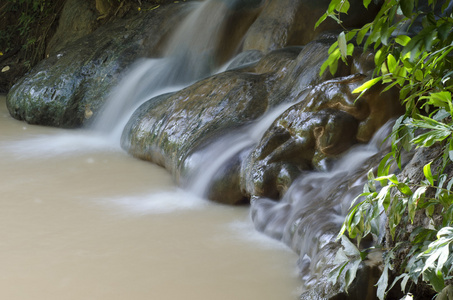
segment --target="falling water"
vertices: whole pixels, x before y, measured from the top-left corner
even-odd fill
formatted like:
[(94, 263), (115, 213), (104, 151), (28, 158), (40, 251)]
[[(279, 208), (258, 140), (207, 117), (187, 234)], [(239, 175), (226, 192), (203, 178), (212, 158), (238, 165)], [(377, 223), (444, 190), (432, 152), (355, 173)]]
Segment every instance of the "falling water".
[[(307, 278), (320, 275), (325, 264), (334, 254), (327, 245), (334, 241), (354, 198), (361, 193), (369, 170), (376, 168), (384, 154), (389, 152), (389, 143), (385, 140), (390, 132), (392, 122), (388, 122), (374, 136), (368, 145), (359, 145), (354, 147), (335, 163), (329, 172), (305, 172), (293, 183), (281, 201), (277, 202), (263, 198), (257, 198), (252, 201), (252, 218), (256, 228), (270, 236), (282, 241), (293, 249), (302, 259), (299, 265)], [(306, 287), (313, 283), (308, 280), (304, 283)]]
[(276, 118), (292, 105), (292, 103), (285, 103), (273, 109), (254, 124), (235, 132), (233, 132), (219, 139), (204, 149), (195, 153), (188, 159), (190, 172), (187, 176), (188, 180), (186, 184), (188, 189), (195, 194), (201, 197), (206, 197), (210, 187), (212, 179), (225, 163), (229, 162), (233, 157), (242, 151), (249, 149), (257, 144), (266, 131)]
[[(256, 228), (285, 243), (303, 257), (310, 261), (316, 260), (321, 248), (332, 240), (336, 234), (353, 198), (363, 186), (364, 175), (380, 157), (381, 142), (387, 133), (384, 129), (377, 133), (371, 144), (358, 146), (345, 154), (329, 172), (307, 172), (294, 182), (280, 202), (262, 198), (253, 199), (251, 213)], [(214, 73), (221, 63), (217, 57), (217, 50), (221, 37), (220, 32), (231, 5), (241, 0), (227, 1), (228, 5), (219, 0), (208, 0), (201, 3), (196, 2), (192, 3), (192, 10), (169, 40), (163, 58), (153, 59), (142, 59), (134, 64), (118, 87), (113, 90), (103, 110), (97, 117), (93, 125), (94, 131), (118, 141), (125, 124), (135, 109), (144, 102), (160, 94), (176, 91), (204, 77)], [(205, 196), (211, 184), (211, 180), (221, 167), (235, 156), (250, 149), (257, 144), (271, 123), (292, 104), (286, 104), (270, 111), (260, 120), (239, 132), (233, 132), (219, 139), (211, 145), (200, 151), (195, 153), (188, 159), (189, 169), (193, 170), (189, 177), (188, 187), (197, 195)], [(123, 206), (136, 206), (137, 201), (134, 197), (117, 201)], [(42, 146), (46, 149), (37, 152), (45, 153), (49, 146)], [(56, 145), (51, 147), (61, 149), (61, 145)], [(32, 153), (29, 148), (24, 153)], [(23, 145), (16, 144), (22, 149)], [(150, 209), (155, 211), (156, 207)]]
[(192, 2), (191, 9), (186, 18), (171, 37), (165, 49), (163, 58), (151, 59), (142, 59), (136, 62), (130, 69), (122, 82), (111, 92), (111, 96), (107, 100), (101, 113), (96, 119), (93, 125), (94, 130), (111, 136), (118, 142), (122, 131), (129, 118), (138, 106), (144, 102), (160, 94), (179, 90), (193, 82), (211, 74), (219, 67), (220, 62), (216, 56), (218, 51), (219, 44), (222, 37), (221, 32), (230, 7), (242, 0), (232, 0), (226, 1), (211, 0), (202, 2)]

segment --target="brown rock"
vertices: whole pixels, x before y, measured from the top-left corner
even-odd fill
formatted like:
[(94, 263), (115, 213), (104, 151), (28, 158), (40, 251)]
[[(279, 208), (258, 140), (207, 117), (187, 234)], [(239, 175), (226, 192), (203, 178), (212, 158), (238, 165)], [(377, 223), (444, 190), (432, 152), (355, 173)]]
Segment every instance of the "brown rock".
[[(326, 10), (331, 0), (271, 0), (266, 2), (262, 12), (247, 33), (244, 42), (243, 50), (260, 50), (264, 52), (292, 45), (304, 45), (311, 41), (319, 34), (324, 31), (330, 30), (341, 29), (340, 25), (332, 20), (327, 20), (323, 23), (314, 31), (314, 27), (317, 21)], [(361, 1), (350, 1), (351, 7), (347, 15), (342, 15), (343, 26), (348, 27), (358, 27), (373, 19), (377, 9), (371, 5), (368, 10), (364, 9)]]

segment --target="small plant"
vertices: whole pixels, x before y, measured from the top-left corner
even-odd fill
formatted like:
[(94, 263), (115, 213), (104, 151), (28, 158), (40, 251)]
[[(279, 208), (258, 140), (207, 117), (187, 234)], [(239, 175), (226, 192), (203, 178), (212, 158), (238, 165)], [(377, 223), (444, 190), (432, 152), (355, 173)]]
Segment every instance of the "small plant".
[(64, 0), (7, 0), (0, 8), (0, 19), (9, 21), (5, 23), (0, 32), (0, 46), (5, 54), (11, 51), (21, 50), (21, 60), (28, 63), (25, 67), (30, 68), (45, 56), (46, 40), (51, 29), (55, 25), (64, 3)]
[[(406, 291), (408, 282), (416, 284), (421, 280), (426, 281), (437, 293), (445, 288), (446, 282), (451, 279), (453, 258), (451, 254), (453, 238), (453, 196), (451, 189), (453, 182), (444, 171), (453, 160), (453, 106), (452, 102), (453, 82), (452, 78), (453, 16), (446, 11), (450, 1), (439, 3), (434, 0), (428, 0), (428, 7), (421, 9), (416, 0), (389, 0), (383, 2), (380, 10), (374, 20), (361, 28), (343, 31), (329, 50), (329, 56), (321, 68), (321, 74), (328, 69), (335, 75), (340, 58), (344, 63), (358, 45), (365, 50), (372, 48), (375, 52), (375, 69), (372, 78), (354, 91), (359, 97), (377, 83), (386, 84), (384, 91), (393, 88), (399, 89), (401, 101), (407, 112), (396, 121), (391, 136), (392, 150), (381, 162), (375, 175), (371, 170), (363, 192), (354, 202), (340, 232), (343, 240), (346, 233), (360, 245), (362, 238), (368, 235), (380, 236), (382, 215), (386, 216), (391, 239), (395, 239), (397, 228), (413, 223), (416, 214), (424, 213), (430, 222), (428, 228), (418, 226), (407, 240), (400, 240), (390, 249), (385, 249), (383, 272), (378, 284), (377, 297), (384, 299), (389, 289), (400, 281), (402, 291)], [(424, 181), (419, 182), (403, 181), (389, 171), (393, 162), (401, 168), (401, 154), (404, 149), (409, 151), (413, 148), (428, 147), (438, 144), (442, 154), (437, 158), (434, 176), (431, 169), (434, 161), (423, 166)], [(332, 0), (325, 14), (321, 17), (316, 26), (329, 17), (342, 24), (341, 13), (347, 13), (350, 5), (347, 0)], [(347, 263), (354, 268), (364, 257), (358, 249), (355, 255), (346, 255), (350, 262), (343, 261), (331, 275), (336, 281)], [(402, 269), (394, 270), (395, 254), (403, 248), (408, 249), (407, 261), (402, 264)], [(390, 285), (389, 270), (399, 274)], [(372, 0), (363, 0), (363, 5), (367, 8)], [(347, 279), (345, 285), (346, 290), (352, 281)], [(411, 31), (417, 21), (419, 29)], [(441, 222), (435, 220), (434, 214), (440, 216)]]

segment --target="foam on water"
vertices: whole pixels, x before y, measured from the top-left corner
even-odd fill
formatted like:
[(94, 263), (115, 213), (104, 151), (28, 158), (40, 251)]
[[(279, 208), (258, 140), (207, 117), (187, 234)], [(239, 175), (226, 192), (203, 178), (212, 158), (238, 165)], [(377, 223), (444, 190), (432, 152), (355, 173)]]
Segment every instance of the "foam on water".
[(49, 134), (34, 135), (29, 138), (14, 141), (0, 142), (0, 150), (10, 153), (19, 158), (37, 158), (48, 159), (57, 156), (69, 156), (80, 155), (88, 153), (106, 151), (121, 151), (120, 147), (105, 136), (99, 134), (81, 130), (82, 131), (64, 132), (57, 134), (47, 135)]
[(172, 190), (161, 191), (143, 195), (138, 195), (118, 197), (111, 197), (103, 199), (98, 199), (95, 201), (99, 204), (104, 205), (110, 208), (115, 208), (115, 211), (120, 214), (135, 215), (142, 215), (165, 214), (184, 211), (182, 212), (204, 209), (210, 204), (205, 200), (180, 189), (170, 189)]

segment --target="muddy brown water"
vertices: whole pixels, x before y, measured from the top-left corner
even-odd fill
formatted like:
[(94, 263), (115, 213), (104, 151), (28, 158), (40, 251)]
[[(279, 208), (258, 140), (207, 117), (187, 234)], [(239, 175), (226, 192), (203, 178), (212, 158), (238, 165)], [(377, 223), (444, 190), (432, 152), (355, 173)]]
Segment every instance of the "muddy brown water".
[(223, 299), (266, 300), (298, 299), (300, 283), (296, 269), (297, 256), (284, 246), (254, 231), (249, 218), (248, 207), (229, 207), (207, 202), (177, 188), (166, 171), (152, 164), (134, 159), (116, 148), (110, 148), (95, 138), (88, 139), (71, 131), (29, 125), (11, 118), (5, 108), (5, 98), (0, 96), (0, 299), (17, 300), (51, 300), (82, 299), (104, 300), (145, 299), (174, 300), (178, 299), (219, 300)]

